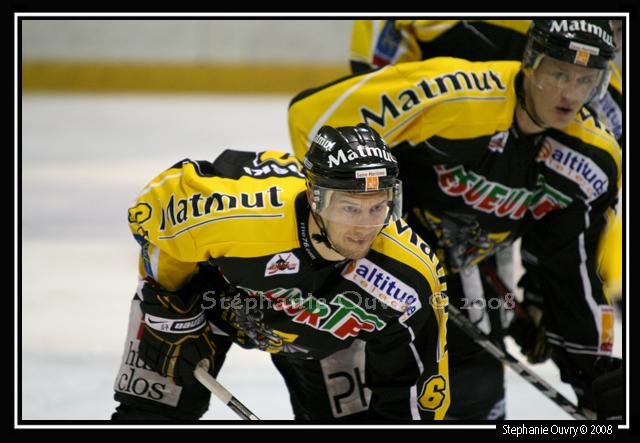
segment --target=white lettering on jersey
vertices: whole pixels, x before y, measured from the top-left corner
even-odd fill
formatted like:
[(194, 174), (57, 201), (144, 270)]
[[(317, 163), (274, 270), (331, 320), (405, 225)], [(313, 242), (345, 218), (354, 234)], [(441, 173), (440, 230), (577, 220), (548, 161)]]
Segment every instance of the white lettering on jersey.
[(551, 169), (577, 183), (585, 194), (589, 203), (607, 191), (608, 187), (608, 178), (604, 171), (591, 159), (550, 138), (546, 138), (552, 148), (551, 154), (545, 159), (545, 164)]

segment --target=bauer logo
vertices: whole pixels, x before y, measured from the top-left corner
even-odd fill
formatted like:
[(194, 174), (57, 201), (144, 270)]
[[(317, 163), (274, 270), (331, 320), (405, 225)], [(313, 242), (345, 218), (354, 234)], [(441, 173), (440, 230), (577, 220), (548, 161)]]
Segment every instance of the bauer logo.
[(591, 159), (550, 138), (546, 138), (552, 148), (552, 152), (545, 160), (545, 164), (551, 169), (571, 180), (578, 184), (580, 188), (586, 196), (589, 202), (595, 199), (608, 190), (608, 178), (604, 171)]
[(144, 321), (146, 325), (155, 330), (162, 332), (168, 332), (187, 333), (194, 332), (200, 329), (206, 320), (203, 311), (196, 316), (182, 320), (175, 320), (158, 317), (147, 314), (145, 314)]
[(300, 262), (298, 258), (291, 252), (285, 252), (273, 256), (266, 265), (264, 277), (267, 277), (282, 274), (294, 274), (299, 272)]
[(414, 289), (399, 280), (391, 274), (383, 270), (367, 259), (363, 258), (356, 261), (351, 261), (347, 267), (343, 270), (342, 275), (344, 278), (351, 281), (357, 285), (386, 305), (399, 312), (403, 313), (402, 318), (404, 320), (408, 318), (419, 309), (421, 308), (421, 304), (418, 295)]

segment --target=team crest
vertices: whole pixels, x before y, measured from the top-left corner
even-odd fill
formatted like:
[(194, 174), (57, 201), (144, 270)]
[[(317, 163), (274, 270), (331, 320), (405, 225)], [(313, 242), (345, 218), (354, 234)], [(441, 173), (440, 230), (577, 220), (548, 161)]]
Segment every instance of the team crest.
[(281, 274), (294, 274), (299, 272), (300, 261), (293, 253), (289, 252), (287, 253), (281, 253), (274, 256), (270, 259), (266, 266), (265, 273), (265, 277)]
[(494, 134), (491, 138), (488, 147), (492, 152), (502, 153), (506, 144), (508, 139), (509, 133), (508, 131), (502, 131)]

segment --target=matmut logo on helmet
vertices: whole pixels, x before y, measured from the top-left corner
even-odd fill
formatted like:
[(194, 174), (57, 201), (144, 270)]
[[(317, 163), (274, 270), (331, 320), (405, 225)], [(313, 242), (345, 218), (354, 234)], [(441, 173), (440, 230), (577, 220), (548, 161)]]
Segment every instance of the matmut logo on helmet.
[(398, 173), (397, 161), (391, 153), (388, 147), (376, 131), (364, 123), (358, 125), (335, 128), (328, 126), (323, 126), (314, 138), (303, 162), (306, 177), (312, 184), (329, 188), (357, 191), (367, 191), (394, 187)]
[(358, 159), (365, 159), (371, 157), (379, 157), (391, 162), (395, 162), (395, 160), (389, 151), (382, 147), (368, 146), (358, 144), (352, 148), (351, 146), (345, 149), (337, 149), (335, 156), (331, 153), (328, 157), (328, 164), (329, 168), (343, 164)]
[(532, 51), (546, 54), (557, 59), (571, 63), (597, 69), (606, 69), (610, 60), (615, 57), (615, 48), (612, 29), (608, 20), (533, 20), (529, 33), (529, 42), (524, 56), (525, 65), (533, 60), (528, 60), (527, 53)]
[(554, 33), (579, 32), (591, 33), (600, 38), (610, 45), (614, 47), (613, 35), (596, 23), (590, 22), (586, 20), (551, 20), (550, 32)]

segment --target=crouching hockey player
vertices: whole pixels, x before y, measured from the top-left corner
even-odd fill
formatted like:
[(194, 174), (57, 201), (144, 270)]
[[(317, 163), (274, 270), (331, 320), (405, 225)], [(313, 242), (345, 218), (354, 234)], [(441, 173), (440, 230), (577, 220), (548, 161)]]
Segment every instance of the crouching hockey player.
[(207, 360), (211, 374), (217, 376), (231, 343), (270, 352), (274, 365), (285, 379), (296, 420), (402, 421), (443, 419), (449, 403), (448, 363), (446, 342), (447, 300), (444, 273), (435, 254), (399, 217), (402, 200), (397, 163), (382, 138), (365, 124), (354, 127), (322, 127), (311, 144), (301, 168), (297, 160), (287, 153), (225, 151), (213, 162), (183, 160), (157, 177), (144, 189), (129, 212), (130, 228), (141, 246), (139, 287), (132, 303), (129, 328), (121, 369), (115, 381), (115, 399), (120, 403), (112, 420), (196, 420), (207, 410), (211, 393), (193, 378), (194, 365)]

